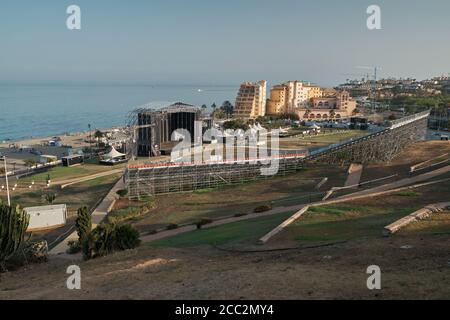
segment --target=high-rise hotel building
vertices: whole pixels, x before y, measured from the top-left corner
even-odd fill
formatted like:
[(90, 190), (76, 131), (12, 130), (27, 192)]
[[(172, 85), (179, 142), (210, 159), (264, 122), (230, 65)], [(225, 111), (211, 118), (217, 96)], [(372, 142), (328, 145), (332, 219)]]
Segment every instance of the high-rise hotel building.
[(241, 84), (236, 100), (235, 104), (234, 115), (238, 118), (248, 119), (252, 118), (256, 118), (260, 116), (265, 116), (266, 112), (266, 87), (267, 83), (264, 79), (260, 81), (255, 83), (247, 82)]

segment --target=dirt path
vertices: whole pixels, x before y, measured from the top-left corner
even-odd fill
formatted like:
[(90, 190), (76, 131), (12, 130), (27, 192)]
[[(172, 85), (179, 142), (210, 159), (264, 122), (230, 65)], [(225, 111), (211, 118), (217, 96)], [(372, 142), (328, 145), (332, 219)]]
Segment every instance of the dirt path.
[(115, 174), (122, 173), (124, 169), (115, 169), (113, 170), (112, 170), (91, 175), (73, 179), (59, 180), (54, 181), (53, 184), (60, 185), (61, 185), (61, 189), (71, 185), (91, 180), (101, 177), (103, 177)]

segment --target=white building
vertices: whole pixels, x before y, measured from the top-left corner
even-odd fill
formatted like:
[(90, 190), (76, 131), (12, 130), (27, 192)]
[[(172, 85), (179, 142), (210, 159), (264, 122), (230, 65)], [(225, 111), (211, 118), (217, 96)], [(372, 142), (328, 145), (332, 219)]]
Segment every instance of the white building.
[(27, 231), (36, 231), (57, 228), (65, 225), (67, 217), (67, 208), (65, 204), (60, 204), (56, 205), (52, 205), (33, 207), (24, 208), (24, 210), (30, 217), (29, 223)]

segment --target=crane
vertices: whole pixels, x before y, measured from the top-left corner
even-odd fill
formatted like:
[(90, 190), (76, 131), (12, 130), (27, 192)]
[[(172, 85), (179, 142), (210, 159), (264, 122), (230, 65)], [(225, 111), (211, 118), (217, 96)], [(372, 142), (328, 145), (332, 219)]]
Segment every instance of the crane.
[(372, 109), (374, 110), (376, 105), (377, 87), (377, 74), (380, 69), (381, 71), (381, 68), (376, 66), (358, 66), (355, 68), (368, 70), (372, 70), (374, 71), (373, 78), (373, 85), (372, 89), (373, 93), (372, 102)]

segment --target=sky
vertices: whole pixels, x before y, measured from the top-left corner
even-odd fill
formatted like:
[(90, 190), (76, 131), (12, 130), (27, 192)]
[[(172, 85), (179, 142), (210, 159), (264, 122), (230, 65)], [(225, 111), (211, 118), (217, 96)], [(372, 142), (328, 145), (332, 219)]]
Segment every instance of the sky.
[[(39, 0), (1, 0), (0, 5), (0, 83), (87, 83), (209, 85), (235, 85), (243, 81), (267, 80), (271, 83), (297, 79), (314, 82), (324, 86), (332, 86), (369, 72), (357, 66), (379, 66), (379, 77), (413, 77), (421, 79), (450, 73), (450, 0), (340, 0), (147, 0)], [(68, 30), (66, 26), (66, 8), (73, 3), (81, 8), (81, 30)], [(366, 23), (368, 5), (380, 5), (382, 30), (368, 30)]]

